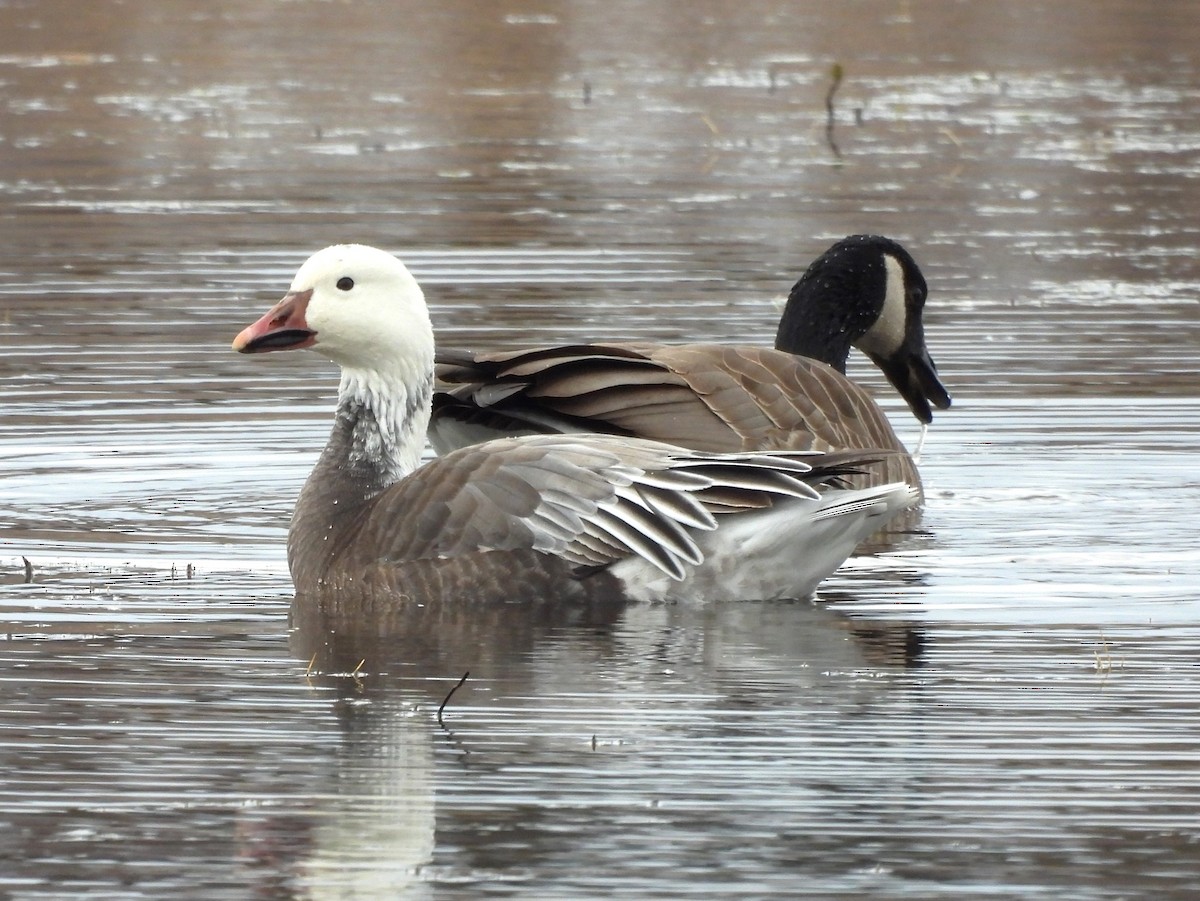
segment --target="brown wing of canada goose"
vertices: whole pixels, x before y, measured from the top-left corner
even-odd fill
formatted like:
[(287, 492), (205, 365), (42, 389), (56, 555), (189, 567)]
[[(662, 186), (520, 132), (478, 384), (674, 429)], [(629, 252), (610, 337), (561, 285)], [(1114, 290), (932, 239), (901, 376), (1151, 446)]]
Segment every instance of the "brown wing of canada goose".
[(920, 484), (916, 467), (879, 406), (864, 389), (825, 363), (766, 348), (708, 344), (668, 345), (626, 343), (587, 345), (472, 355), (461, 351), (438, 351), (439, 390), (435, 395), (431, 438), (439, 451), (500, 435), (582, 431), (637, 436), (705, 451), (886, 449), (895, 453), (873, 465), (852, 483), (862, 486), (898, 481)]

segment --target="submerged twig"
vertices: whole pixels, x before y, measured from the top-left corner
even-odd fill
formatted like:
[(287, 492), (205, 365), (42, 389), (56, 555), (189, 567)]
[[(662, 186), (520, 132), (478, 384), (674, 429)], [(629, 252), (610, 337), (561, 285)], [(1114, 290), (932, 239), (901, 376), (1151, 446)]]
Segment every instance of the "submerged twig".
[(351, 673), (349, 674), (354, 683), (356, 689), (361, 692), (365, 687), (360, 674), (362, 669), (365, 664), (365, 658), (362, 658)]
[(841, 154), (834, 137), (835, 114), (834, 97), (843, 79), (844, 71), (840, 63), (835, 62), (831, 68), (830, 73), (832, 81), (826, 95), (825, 102), (827, 114), (826, 135), (827, 141), (835, 157), (840, 160)]
[[(1093, 649), (1095, 661), (1094, 666), (1095, 671), (1106, 677), (1112, 672), (1114, 661), (1112, 652), (1113, 646), (1109, 643), (1102, 629), (1099, 632), (1101, 645), (1099, 649)], [(1123, 661), (1117, 661), (1118, 668), (1123, 668)]]
[(469, 671), (466, 671), (456, 685), (452, 687), (443, 700), (437, 711), (437, 720), (440, 726), (445, 727), (443, 720), (443, 712), (452, 695), (465, 683), (469, 675)]

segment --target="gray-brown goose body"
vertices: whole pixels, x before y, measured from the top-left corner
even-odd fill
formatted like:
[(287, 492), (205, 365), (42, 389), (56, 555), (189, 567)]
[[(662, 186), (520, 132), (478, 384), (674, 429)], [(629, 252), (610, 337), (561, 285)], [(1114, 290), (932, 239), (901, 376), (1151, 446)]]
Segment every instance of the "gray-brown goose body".
[(859, 540), (917, 502), (914, 486), (901, 482), (864, 490), (839, 487), (847, 472), (870, 462), (879, 452), (822, 455), (809, 452), (707, 453), (632, 437), (585, 434), (512, 437), (469, 446), (419, 466), (430, 415), (434, 360), (433, 335), (421, 290), (402, 263), (388, 253), (360, 245), (340, 245), (318, 252), (301, 267), (284, 299), (236, 337), (233, 348), (246, 353), (309, 348), (340, 364), (342, 372), (333, 431), (297, 502), (288, 536), (288, 565), (299, 594), (340, 593), (435, 603), (503, 603), (525, 594), (580, 600), (615, 595), (627, 600), (805, 597), (850, 554)]
[(904, 481), (921, 486), (916, 465), (873, 396), (844, 375), (850, 347), (858, 347), (880, 367), (923, 425), (932, 421), (931, 406), (945, 409), (951, 404), (926, 345), (922, 315), (927, 293), (926, 281), (913, 258), (899, 243), (882, 236), (857, 235), (841, 240), (813, 262), (792, 289), (778, 328), (775, 349), (715, 344), (596, 343), (485, 353), (440, 349), (430, 439), (440, 453), (502, 435), (591, 432), (642, 437), (706, 451), (887, 449), (896, 452), (867, 468), (851, 482), (860, 487)]

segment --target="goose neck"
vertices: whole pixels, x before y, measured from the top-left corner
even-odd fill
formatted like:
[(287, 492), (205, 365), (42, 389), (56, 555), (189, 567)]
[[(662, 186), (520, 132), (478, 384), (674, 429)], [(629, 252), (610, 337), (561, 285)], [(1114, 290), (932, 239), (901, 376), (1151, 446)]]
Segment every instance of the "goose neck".
[(775, 349), (817, 360), (845, 373), (850, 347), (858, 335), (845, 322), (831, 316), (825, 311), (817, 310), (790, 300), (777, 331)]
[[(331, 446), (338, 444), (339, 462), (347, 474), (365, 480), (376, 492), (401, 479), (417, 467), (424, 449), (431, 409), (432, 371), (414, 378), (344, 369), (339, 390), (338, 404)], [(336, 441), (339, 432), (342, 440)]]

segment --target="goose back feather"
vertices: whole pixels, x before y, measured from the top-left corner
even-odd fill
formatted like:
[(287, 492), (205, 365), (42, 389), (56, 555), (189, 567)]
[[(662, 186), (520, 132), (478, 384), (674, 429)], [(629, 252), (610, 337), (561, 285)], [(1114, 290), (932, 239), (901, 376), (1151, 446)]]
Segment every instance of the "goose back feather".
[(918, 469), (881, 408), (866, 390), (827, 364), (767, 348), (703, 344), (663, 345), (631, 342), (467, 355), (457, 352), (437, 353), (440, 390), (435, 395), (430, 437), (438, 453), (502, 435), (589, 432), (640, 437), (706, 451), (883, 449), (891, 452), (850, 478), (858, 487), (901, 481), (920, 486)]

